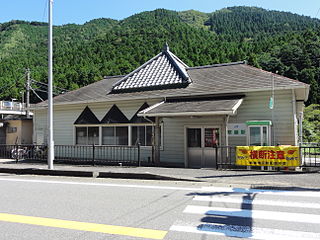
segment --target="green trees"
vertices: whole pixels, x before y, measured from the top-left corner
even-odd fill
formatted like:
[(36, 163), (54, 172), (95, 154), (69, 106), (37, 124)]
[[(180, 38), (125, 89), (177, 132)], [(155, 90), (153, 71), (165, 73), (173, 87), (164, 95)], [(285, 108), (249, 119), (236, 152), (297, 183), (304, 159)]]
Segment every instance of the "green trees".
[[(311, 85), (311, 93), (308, 103), (319, 103), (320, 99), (320, 62), (320, 21), (315, 19), (285, 12), (269, 11), (260, 8), (238, 7), (231, 7), (209, 14), (194, 11), (176, 12), (163, 9), (136, 14), (121, 21), (103, 18), (93, 20), (82, 25), (71, 24), (54, 27), (54, 81), (56, 86), (67, 89), (74, 89), (91, 83), (100, 79), (104, 76), (126, 74), (160, 52), (164, 43), (168, 42), (170, 49), (186, 63), (190, 66), (204, 65), (234, 61), (248, 60), (248, 64), (306, 82)], [(24, 83), (23, 74), (25, 68), (30, 68), (32, 72), (32, 78), (38, 81), (47, 82), (46, 70), (47, 66), (47, 27), (45, 23), (18, 21), (0, 24), (0, 99), (20, 98)], [(2, 89), (2, 85), (11, 87)]]
[(312, 104), (305, 108), (304, 114), (303, 127), (303, 131), (304, 141), (307, 142), (314, 142), (319, 143), (320, 141), (320, 105), (318, 104)]

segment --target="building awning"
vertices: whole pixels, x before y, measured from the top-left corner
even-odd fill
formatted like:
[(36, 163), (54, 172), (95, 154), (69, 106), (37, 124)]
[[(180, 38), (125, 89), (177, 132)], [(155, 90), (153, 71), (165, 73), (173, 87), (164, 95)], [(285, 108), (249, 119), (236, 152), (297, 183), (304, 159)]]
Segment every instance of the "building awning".
[(255, 120), (251, 121), (246, 121), (246, 125), (250, 126), (251, 125), (266, 125), (271, 126), (272, 124), (273, 123), (269, 120)]
[(138, 116), (147, 117), (167, 117), (190, 116), (202, 116), (225, 115), (235, 115), (237, 110), (243, 101), (243, 97), (239, 98), (220, 99), (202, 100), (174, 100), (164, 101), (156, 104), (138, 113)]

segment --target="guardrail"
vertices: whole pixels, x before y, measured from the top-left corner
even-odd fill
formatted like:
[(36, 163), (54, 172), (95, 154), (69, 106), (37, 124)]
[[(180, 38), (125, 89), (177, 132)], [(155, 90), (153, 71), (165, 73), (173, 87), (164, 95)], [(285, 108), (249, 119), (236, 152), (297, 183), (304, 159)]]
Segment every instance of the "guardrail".
[[(236, 163), (236, 147), (234, 146), (219, 146), (214, 148), (216, 153), (214, 157), (216, 159), (214, 159), (216, 163), (216, 169), (242, 169), (247, 167), (245, 166), (237, 166)], [(300, 150), (301, 163), (300, 167), (320, 167), (320, 144), (318, 143), (313, 143), (308, 146), (300, 146), (299, 150)], [(250, 167), (253, 169), (258, 169), (262, 167), (260, 167)]]
[(6, 101), (0, 101), (0, 110), (20, 111), (24, 111), (25, 109), (25, 104), (19, 103), (20, 102)]
[[(140, 166), (140, 145), (134, 146), (107, 146), (85, 145), (55, 145), (55, 161), (78, 164), (89, 164), (93, 165), (97, 164), (114, 165), (136, 165)], [(17, 163), (20, 160), (38, 160), (47, 161), (47, 147), (43, 145), (0, 145), (0, 158), (11, 159), (15, 159)]]
[(301, 166), (306, 167), (320, 167), (320, 146), (315, 146), (315, 145), (313, 146), (307, 146), (309, 147), (302, 146), (300, 147), (301, 159)]
[[(97, 164), (112, 165), (134, 165), (141, 166), (141, 150), (140, 145), (134, 146), (114, 146), (80, 145), (55, 145), (55, 161), (76, 164), (89, 164), (93, 165)], [(43, 145), (0, 145), (0, 158), (9, 159), (15, 159), (17, 162), (22, 159), (47, 161), (47, 147)], [(219, 146), (214, 148), (213, 160), (216, 165), (216, 169), (243, 169), (247, 166), (236, 166), (236, 146)], [(300, 147), (301, 165), (303, 167), (320, 167), (320, 146), (306, 147)]]
[(236, 166), (235, 162), (236, 156), (236, 146), (216, 146), (215, 148), (214, 146), (215, 152), (215, 157), (216, 169), (230, 169), (241, 168), (243, 167)]

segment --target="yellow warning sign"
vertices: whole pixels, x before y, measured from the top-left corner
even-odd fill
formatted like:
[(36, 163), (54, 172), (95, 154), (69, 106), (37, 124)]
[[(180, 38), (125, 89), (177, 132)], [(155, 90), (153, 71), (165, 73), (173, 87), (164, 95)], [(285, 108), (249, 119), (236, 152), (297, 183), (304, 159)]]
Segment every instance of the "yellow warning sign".
[(295, 146), (238, 146), (236, 152), (236, 165), (253, 166), (264, 166), (285, 167), (295, 167), (300, 166), (300, 160), (299, 147)]

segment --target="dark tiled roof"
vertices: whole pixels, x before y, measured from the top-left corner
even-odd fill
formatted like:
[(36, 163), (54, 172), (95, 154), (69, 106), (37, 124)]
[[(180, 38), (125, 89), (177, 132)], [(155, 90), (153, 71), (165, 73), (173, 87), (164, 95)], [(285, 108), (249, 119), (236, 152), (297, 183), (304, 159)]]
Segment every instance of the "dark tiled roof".
[[(256, 91), (270, 89), (272, 88), (272, 77), (271, 73), (245, 64), (241, 61), (236, 63), (220, 64), (207, 66), (187, 68), (186, 70), (192, 82), (186, 88), (167, 89), (143, 91), (132, 92), (112, 94), (111, 92), (114, 84), (119, 81), (122, 77), (112, 77), (108, 78), (71, 92), (58, 96), (54, 98), (54, 103), (57, 104), (96, 102), (141, 99), (145, 100), (155, 98), (160, 98), (176, 96), (188, 96), (212, 94), (243, 93), (250, 91)], [(279, 89), (300, 88), (306, 88), (308, 85), (304, 83), (278, 75), (274, 74), (274, 84), (275, 90)], [(46, 101), (41, 103), (37, 106), (46, 105)]]
[[(54, 103), (66, 103), (71, 102), (69, 103), (76, 102), (93, 102), (97, 100), (98, 99), (102, 99), (106, 98), (107, 94), (111, 92), (112, 88), (112, 85), (117, 81), (123, 77), (124, 76), (109, 76), (111, 77), (106, 77), (102, 80), (96, 82), (73, 91), (67, 92), (58, 96), (54, 97)], [(35, 107), (43, 105), (47, 105), (47, 100), (36, 105)]]
[(113, 92), (117, 92), (121, 91), (123, 92), (136, 91), (155, 89), (172, 88), (184, 87), (191, 82), (186, 70), (187, 65), (182, 62), (179, 58), (169, 51), (168, 47), (165, 47), (163, 51), (159, 54), (114, 84)]
[(179, 115), (192, 115), (198, 113), (206, 113), (209, 115), (222, 114), (220, 113), (224, 112), (234, 113), (242, 102), (242, 98), (236, 98), (224, 99), (199, 100), (187, 101), (172, 101), (164, 102), (161, 104), (157, 104), (145, 110), (140, 112), (138, 115), (152, 116), (156, 116), (160, 115), (162, 116)]

